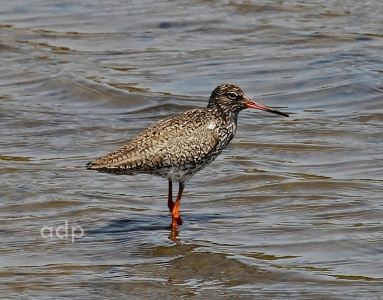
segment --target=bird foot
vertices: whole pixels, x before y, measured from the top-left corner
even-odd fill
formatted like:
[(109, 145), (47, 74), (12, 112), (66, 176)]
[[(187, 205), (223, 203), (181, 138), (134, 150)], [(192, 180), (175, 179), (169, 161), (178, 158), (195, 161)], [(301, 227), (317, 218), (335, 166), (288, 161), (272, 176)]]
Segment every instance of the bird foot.
[(171, 232), (170, 236), (169, 234), (169, 239), (174, 242), (178, 244), (180, 244), (179, 238), (178, 240), (177, 238), (178, 234), (178, 230), (176, 229), (172, 229)]

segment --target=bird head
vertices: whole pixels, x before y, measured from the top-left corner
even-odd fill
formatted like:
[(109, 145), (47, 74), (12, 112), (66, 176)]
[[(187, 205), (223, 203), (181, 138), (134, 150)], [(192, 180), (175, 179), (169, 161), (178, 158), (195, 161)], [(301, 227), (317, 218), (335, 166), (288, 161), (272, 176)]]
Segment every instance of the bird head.
[(215, 88), (210, 97), (209, 102), (207, 107), (211, 109), (215, 109), (221, 112), (230, 114), (232, 113), (236, 114), (240, 111), (247, 108), (252, 108), (261, 110), (277, 114), (288, 117), (288, 115), (277, 110), (272, 109), (265, 106), (252, 101), (245, 95), (241, 88), (235, 85), (231, 84), (224, 84)]

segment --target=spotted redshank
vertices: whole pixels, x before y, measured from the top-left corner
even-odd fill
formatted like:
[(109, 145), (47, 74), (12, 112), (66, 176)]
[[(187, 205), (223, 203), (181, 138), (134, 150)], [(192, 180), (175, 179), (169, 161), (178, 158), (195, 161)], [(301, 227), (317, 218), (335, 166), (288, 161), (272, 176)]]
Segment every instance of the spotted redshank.
[[(186, 183), (191, 179), (193, 175), (212, 162), (232, 140), (236, 132), (238, 115), (241, 110), (248, 108), (258, 109), (288, 117), (288, 115), (279, 111), (251, 101), (238, 86), (230, 84), (223, 84), (214, 89), (210, 97), (207, 107), (203, 109), (194, 109), (162, 120), (148, 128), (125, 145), (113, 152), (89, 163), (86, 167), (89, 169), (118, 174), (133, 175), (137, 173), (146, 173), (166, 178), (168, 182), (168, 207), (172, 215), (171, 227), (172, 231), (171, 237), (174, 238), (177, 234), (177, 225), (183, 224), (179, 213), (181, 197)], [(179, 182), (178, 194), (175, 202), (173, 202), (172, 189), (172, 182)]]

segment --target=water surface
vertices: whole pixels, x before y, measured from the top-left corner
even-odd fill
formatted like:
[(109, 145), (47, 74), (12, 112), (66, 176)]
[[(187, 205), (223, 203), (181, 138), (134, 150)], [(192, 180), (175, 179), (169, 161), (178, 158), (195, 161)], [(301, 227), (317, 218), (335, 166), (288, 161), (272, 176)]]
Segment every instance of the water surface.
[[(0, 20), (2, 62), (0, 66), (1, 186), (0, 296), (5, 299), (155, 299), (168, 298), (223, 299), (381, 299), (383, 295), (383, 228), (382, 219), (383, 167), (382, 140), (383, 118), (383, 30), (382, 3), (376, 0), (339, 2), (317, 1), (156, 1), (69, 2), (40, 0), (31, 2), (18, 0), (2, 4)], [(168, 239), (167, 181), (145, 175), (117, 176), (88, 171), (83, 167), (87, 162), (115, 149), (157, 120), (196, 107), (204, 107), (212, 90), (218, 85), (227, 82), (238, 84), (254, 100), (291, 114), (289, 118), (248, 110), (240, 114), (237, 136), (215, 162), (195, 176), (186, 187), (181, 207), (184, 223), (180, 228), (178, 245)]]

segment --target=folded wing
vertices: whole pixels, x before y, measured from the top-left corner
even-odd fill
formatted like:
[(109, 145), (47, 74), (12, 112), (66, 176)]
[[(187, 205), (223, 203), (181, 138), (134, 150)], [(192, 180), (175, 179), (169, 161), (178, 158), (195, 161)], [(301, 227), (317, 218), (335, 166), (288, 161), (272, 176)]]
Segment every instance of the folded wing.
[(153, 125), (140, 134), (125, 145), (115, 151), (88, 164), (88, 169), (94, 169), (102, 171), (110, 172), (131, 174), (139, 172), (150, 172), (158, 168), (170, 166), (182, 166), (199, 162), (209, 155), (215, 148), (219, 142), (218, 127), (211, 115), (203, 110), (195, 109), (176, 116), (165, 119)]

